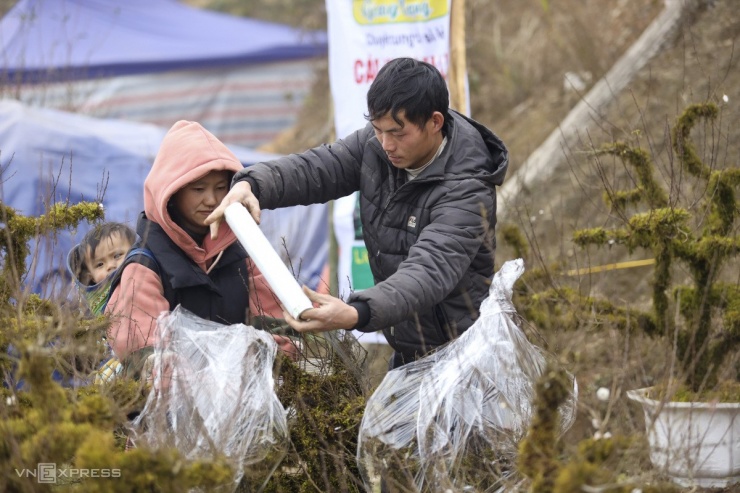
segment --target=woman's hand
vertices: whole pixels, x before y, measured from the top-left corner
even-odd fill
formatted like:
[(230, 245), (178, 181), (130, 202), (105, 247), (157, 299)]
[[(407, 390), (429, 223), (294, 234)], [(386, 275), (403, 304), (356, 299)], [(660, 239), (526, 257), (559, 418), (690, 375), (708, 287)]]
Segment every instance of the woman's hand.
[(288, 337), (274, 334), (272, 336), (278, 346), (278, 349), (286, 355), (290, 359), (293, 361), (298, 361), (299, 352), (298, 348), (295, 342)]
[(167, 350), (158, 353), (154, 353), (148, 356), (144, 363), (142, 374), (143, 379), (149, 386), (153, 387), (155, 391), (165, 393), (169, 391), (175, 372), (175, 370), (178, 365), (178, 357), (174, 352)]
[(204, 220), (205, 225), (210, 225), (210, 233), (212, 239), (216, 239), (218, 235), (218, 229), (224, 217), (224, 212), (227, 207), (234, 203), (240, 203), (245, 206), (252, 216), (258, 225), (260, 221), (261, 212), (258, 200), (251, 190), (250, 184), (246, 181), (240, 181), (233, 185), (218, 207)]

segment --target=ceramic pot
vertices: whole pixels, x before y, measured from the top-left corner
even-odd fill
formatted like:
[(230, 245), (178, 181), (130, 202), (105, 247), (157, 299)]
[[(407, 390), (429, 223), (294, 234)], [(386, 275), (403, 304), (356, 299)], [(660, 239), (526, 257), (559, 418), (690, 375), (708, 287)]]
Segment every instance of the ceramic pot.
[(645, 415), (645, 420), (650, 450), (650, 457), (654, 466), (664, 471), (675, 483), (686, 487), (697, 486), (706, 488), (711, 487), (724, 487), (740, 481), (740, 403), (669, 402), (657, 401), (648, 397), (650, 388), (627, 391), (628, 398), (642, 405)]

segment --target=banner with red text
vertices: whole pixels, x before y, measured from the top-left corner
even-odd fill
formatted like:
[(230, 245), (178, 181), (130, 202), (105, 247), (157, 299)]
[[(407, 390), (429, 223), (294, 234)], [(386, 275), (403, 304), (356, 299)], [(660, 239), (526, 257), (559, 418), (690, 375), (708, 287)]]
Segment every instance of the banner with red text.
[[(368, 124), (365, 118), (367, 111), (366, 94), (380, 68), (391, 59), (402, 57), (412, 57), (434, 64), (447, 79), (450, 62), (450, 0), (326, 0), (329, 43), (329, 70), (336, 134), (339, 139)], [(368, 253), (363, 241), (356, 194), (335, 202), (333, 220), (339, 249), (338, 276), (340, 297), (346, 299), (350, 291), (372, 287), (373, 281), (368, 262)], [(382, 333), (368, 334), (357, 334), (362, 342), (384, 342)]]
[(400, 57), (412, 57), (426, 61), (436, 66), (446, 78), (449, 67), (449, 26), (450, 0), (326, 0), (329, 44), (329, 74), (334, 107), (336, 135), (342, 138), (366, 124), (364, 116), (367, 111), (366, 94), (379, 69), (389, 60)]

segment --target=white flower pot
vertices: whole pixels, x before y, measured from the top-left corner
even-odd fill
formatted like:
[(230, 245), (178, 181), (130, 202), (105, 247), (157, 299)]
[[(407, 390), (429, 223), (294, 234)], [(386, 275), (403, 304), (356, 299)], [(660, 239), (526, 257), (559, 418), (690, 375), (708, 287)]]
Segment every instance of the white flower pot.
[(676, 483), (682, 486), (723, 487), (740, 481), (740, 403), (667, 402), (657, 401), (647, 397), (650, 388), (627, 391), (628, 397), (643, 406), (650, 450), (650, 457), (654, 466), (661, 469)]

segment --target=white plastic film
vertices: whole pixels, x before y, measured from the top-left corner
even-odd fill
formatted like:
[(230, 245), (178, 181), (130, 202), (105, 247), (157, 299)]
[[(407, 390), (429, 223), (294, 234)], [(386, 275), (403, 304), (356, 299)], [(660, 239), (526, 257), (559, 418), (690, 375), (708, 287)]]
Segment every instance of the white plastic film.
[(227, 222), (240, 242), (264, 276), (270, 286), (288, 313), (296, 319), (300, 318), (301, 312), (314, 307), (293, 276), (245, 207), (239, 203), (234, 203), (227, 207), (224, 214)]
[(202, 319), (178, 306), (171, 312), (164, 312), (158, 320), (157, 341), (151, 364), (152, 387), (143, 410), (134, 424), (137, 444), (157, 449), (174, 448), (190, 461), (226, 457), (234, 472), (232, 492), (243, 481), (250, 491), (261, 491), (287, 452), (289, 443), (286, 411), (278, 399), (274, 389), (273, 365), (278, 347), (270, 333), (240, 324), (226, 326)]
[[(514, 284), (524, 270), (523, 261), (518, 259), (505, 263), (493, 279), (488, 297), (481, 305), (479, 318), (463, 335), (434, 353), (389, 372), (368, 401), (361, 425), (358, 442), (358, 464), (369, 491), (377, 477), (383, 477), (392, 491), (495, 491), (512, 475), (519, 442), (525, 435), (534, 413), (535, 386), (547, 366), (547, 354), (530, 343), (519, 326), (520, 319), (511, 301)], [(578, 384), (571, 375), (572, 388), (569, 398), (560, 408), (562, 433), (571, 426), (575, 417)]]

